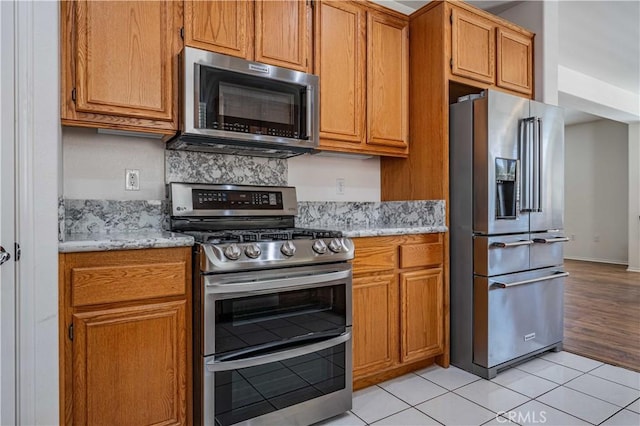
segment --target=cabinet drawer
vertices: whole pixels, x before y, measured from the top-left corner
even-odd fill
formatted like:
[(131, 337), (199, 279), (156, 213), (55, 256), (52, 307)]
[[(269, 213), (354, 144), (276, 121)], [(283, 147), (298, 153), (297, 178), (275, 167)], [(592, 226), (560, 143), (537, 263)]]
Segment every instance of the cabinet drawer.
[(422, 266), (437, 265), (441, 264), (443, 260), (443, 249), (441, 243), (422, 243), (420, 244), (412, 244), (402, 245), (399, 247), (400, 257), (400, 268), (406, 268)]
[(379, 246), (367, 246), (361, 247), (356, 241), (356, 255), (353, 261), (353, 274), (392, 270), (396, 267), (397, 261), (397, 252), (394, 246), (381, 247)]
[(118, 266), (92, 267), (77, 267), (71, 269), (71, 301), (73, 307), (105, 303), (123, 302), (151, 298), (184, 295), (186, 291), (186, 273), (187, 263), (183, 261), (172, 263), (159, 263)]

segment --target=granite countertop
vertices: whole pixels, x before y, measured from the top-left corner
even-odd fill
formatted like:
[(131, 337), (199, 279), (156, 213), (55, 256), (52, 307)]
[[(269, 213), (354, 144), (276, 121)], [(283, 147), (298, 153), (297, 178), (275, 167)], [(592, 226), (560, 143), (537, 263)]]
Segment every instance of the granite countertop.
[(399, 235), (420, 234), (448, 232), (447, 226), (407, 226), (379, 225), (363, 226), (351, 226), (340, 229), (345, 237), (359, 237), (382, 236)]
[(58, 242), (59, 252), (63, 253), (97, 251), (124, 250), (154, 248), (183, 247), (191, 246), (195, 243), (193, 237), (173, 232), (156, 230), (141, 230), (140, 231), (93, 233), (81, 233), (65, 234), (63, 241)]

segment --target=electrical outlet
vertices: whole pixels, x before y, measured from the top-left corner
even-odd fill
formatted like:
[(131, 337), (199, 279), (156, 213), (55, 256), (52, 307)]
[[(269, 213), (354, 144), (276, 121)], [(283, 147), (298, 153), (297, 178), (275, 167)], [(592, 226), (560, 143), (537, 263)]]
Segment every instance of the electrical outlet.
[(570, 240), (573, 241), (577, 240), (576, 239), (576, 238), (575, 234), (571, 234), (570, 236)]
[(336, 178), (336, 194), (339, 195), (344, 195), (345, 191), (345, 178)]
[(596, 236), (594, 236), (593, 240), (595, 243), (599, 243), (600, 242), (600, 238), (597, 234)]
[(130, 191), (140, 191), (139, 169), (125, 169), (125, 190)]

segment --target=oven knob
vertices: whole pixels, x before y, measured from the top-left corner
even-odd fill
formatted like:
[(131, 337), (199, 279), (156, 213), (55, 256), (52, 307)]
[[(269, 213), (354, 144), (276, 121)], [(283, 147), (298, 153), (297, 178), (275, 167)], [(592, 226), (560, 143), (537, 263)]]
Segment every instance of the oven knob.
[(250, 258), (254, 259), (260, 256), (261, 254), (261, 250), (258, 245), (255, 244), (251, 244), (247, 246), (246, 247), (244, 251), (246, 255)]
[(340, 239), (336, 238), (335, 238), (330, 241), (330, 242), (328, 246), (331, 251), (335, 253), (340, 253), (343, 249), (343, 245)]
[(317, 240), (313, 243), (312, 247), (313, 251), (319, 254), (325, 254), (327, 250), (327, 246), (323, 240)]
[(242, 252), (235, 242), (234, 244), (231, 244), (224, 249), (224, 256), (231, 260), (236, 260), (241, 256)]
[(281, 253), (288, 257), (289, 257), (293, 256), (296, 250), (296, 248), (292, 241), (286, 241), (282, 244), (281, 249)]

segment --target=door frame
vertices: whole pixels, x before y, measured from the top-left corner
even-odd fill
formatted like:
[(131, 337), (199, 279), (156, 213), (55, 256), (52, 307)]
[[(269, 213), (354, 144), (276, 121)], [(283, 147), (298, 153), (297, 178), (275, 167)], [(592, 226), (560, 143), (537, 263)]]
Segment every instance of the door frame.
[(17, 385), (16, 400), (16, 424), (40, 425), (60, 423), (59, 411), (58, 278), (58, 210), (60, 189), (61, 153), (59, 39), (60, 2), (11, 0), (14, 8), (15, 84), (16, 195), (15, 212), (17, 240), (21, 247), (21, 258), (16, 264), (16, 336), (17, 340), (16, 363)]
[(0, 424), (16, 424), (16, 393), (17, 389), (16, 360), (16, 277), (14, 241), (16, 240), (15, 229), (15, 91), (15, 8), (13, 2), (0, 2), (0, 63), (0, 142), (0, 243), (12, 256), (0, 269)]

